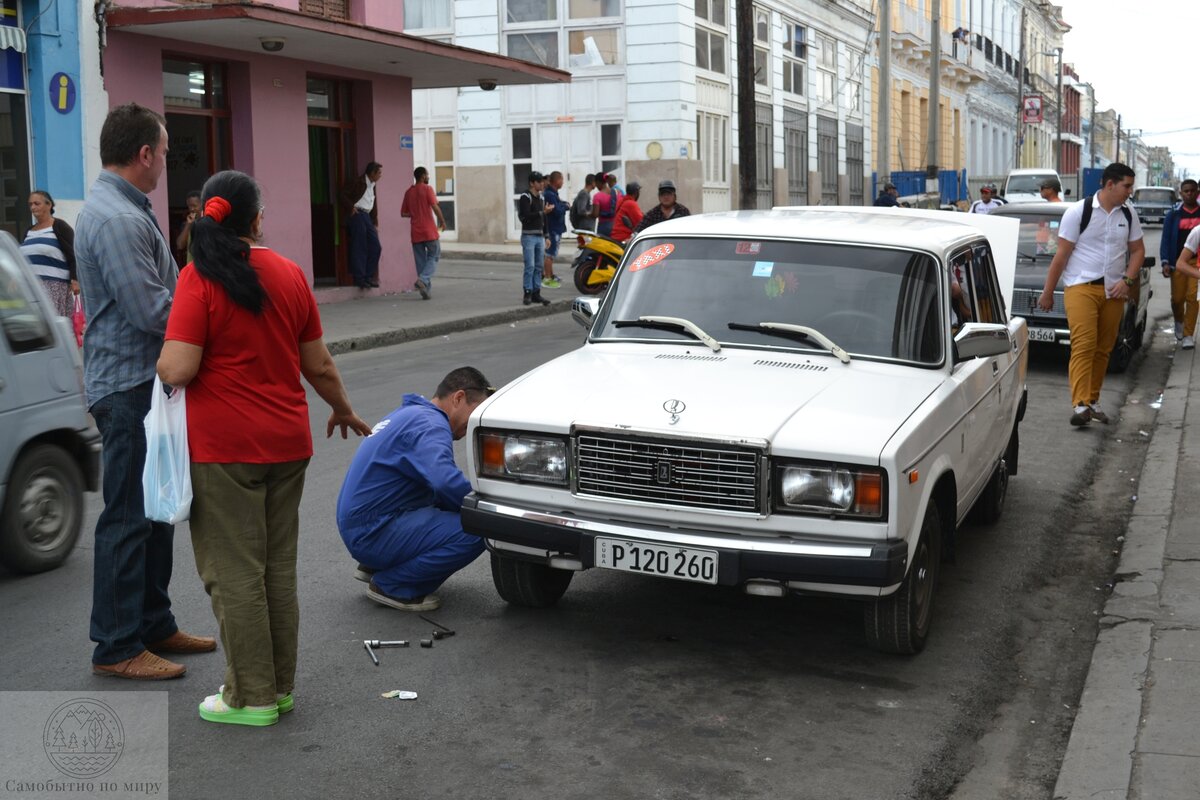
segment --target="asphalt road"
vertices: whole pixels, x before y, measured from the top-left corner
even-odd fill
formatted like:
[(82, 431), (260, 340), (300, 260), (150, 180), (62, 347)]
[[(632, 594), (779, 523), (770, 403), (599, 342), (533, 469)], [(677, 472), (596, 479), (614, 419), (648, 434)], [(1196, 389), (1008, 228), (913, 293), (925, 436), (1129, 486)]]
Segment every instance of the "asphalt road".
[[(1112, 428), (1069, 429), (1065, 349), (1034, 353), (1029, 374), (1030, 405), (1022, 430), (1021, 473), (1012, 480), (1004, 519), (990, 528), (967, 526), (958, 536), (956, 563), (944, 565), (930, 646), (916, 658), (883, 656), (865, 647), (858, 605), (828, 599), (748, 597), (737, 592), (594, 570), (578, 575), (557, 609), (508, 608), (494, 593), (486, 555), (446, 583), (435, 618), (458, 632), (430, 649), (383, 650), (376, 668), (360, 645), (363, 638), (419, 640), (431, 634), (426, 622), (366, 601), (335, 528), (333, 504), (356, 443), (319, 439), (303, 502), (300, 559), (302, 627), (296, 710), (270, 730), (210, 725), (197, 718), (196, 704), (223, 681), (221, 654), (186, 657), (187, 677), (151, 687), (91, 676), (87, 627), (91, 581), (91, 532), (100, 501), (93, 495), (80, 547), (61, 569), (37, 577), (0, 576), (0, 608), (4, 609), (0, 689), (170, 692), (170, 789), (176, 797), (621, 798), (769, 798), (1048, 797), (1090, 653), (1115, 541), (1144, 455), (1145, 437), (1138, 435), (1165, 372), (1167, 343), (1160, 333), (1126, 376), (1109, 376), (1103, 401), (1123, 415)], [(344, 356), (337, 359), (359, 414), (374, 421), (398, 405), (404, 392), (430, 393), (448, 368), (470, 363), (499, 383), (576, 346), (583, 333), (564, 315)], [(177, 528), (173, 597), (179, 623), (191, 632), (212, 633), (216, 627), (193, 564), (186, 524)], [(379, 698), (391, 688), (418, 692), (414, 703)], [(1153, 313), (1162, 314), (1165, 280), (1156, 276)], [(327, 411), (313, 398), (313, 430), (322, 430)]]

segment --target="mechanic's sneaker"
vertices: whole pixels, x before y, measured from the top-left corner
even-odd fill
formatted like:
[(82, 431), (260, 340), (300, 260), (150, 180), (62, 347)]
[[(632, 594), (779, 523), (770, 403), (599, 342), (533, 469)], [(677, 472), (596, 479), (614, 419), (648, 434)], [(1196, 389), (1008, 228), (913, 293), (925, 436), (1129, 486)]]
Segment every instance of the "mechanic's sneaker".
[(1176, 340), (1183, 340), (1183, 331), (1184, 327), (1182, 321), (1176, 321), (1174, 324), (1174, 335)]
[(544, 288), (550, 288), (554, 289), (561, 288), (562, 284), (560, 279), (554, 276), (543, 278), (540, 285)]
[(369, 583), (377, 571), (358, 562), (354, 576), (356, 580)]
[(1086, 405), (1079, 405), (1075, 407), (1069, 423), (1073, 426), (1083, 426), (1088, 424), (1093, 418), (1093, 412), (1091, 407)]
[(395, 609), (407, 611), (431, 611), (440, 608), (440, 599), (435, 595), (428, 595), (411, 598), (400, 598), (391, 596), (384, 593), (371, 581), (367, 590), (367, 597), (375, 602)]
[(1184, 336), (1181, 341), (1181, 348), (1185, 350), (1195, 349), (1195, 341), (1194, 337), (1190, 336)]
[(1110, 419), (1106, 413), (1102, 409), (1099, 403), (1094, 403), (1089, 405), (1092, 420), (1101, 424), (1109, 424)]

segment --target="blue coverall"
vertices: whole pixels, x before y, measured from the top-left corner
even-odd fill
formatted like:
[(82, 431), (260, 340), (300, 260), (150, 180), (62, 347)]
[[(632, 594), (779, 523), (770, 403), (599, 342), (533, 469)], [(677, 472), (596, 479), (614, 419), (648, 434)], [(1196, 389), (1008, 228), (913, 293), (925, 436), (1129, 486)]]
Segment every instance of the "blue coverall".
[(442, 410), (419, 394), (406, 394), (402, 406), (382, 420), (360, 446), (351, 463), (338, 498), (337, 519), (339, 530), (348, 551), (361, 564), (374, 570), (373, 583), (386, 595), (407, 600), (433, 593), (451, 574), (471, 563), (485, 550), (482, 538), (463, 532), (460, 514), (463, 499), (470, 490), (470, 484), (454, 462), (453, 437), (448, 418)]

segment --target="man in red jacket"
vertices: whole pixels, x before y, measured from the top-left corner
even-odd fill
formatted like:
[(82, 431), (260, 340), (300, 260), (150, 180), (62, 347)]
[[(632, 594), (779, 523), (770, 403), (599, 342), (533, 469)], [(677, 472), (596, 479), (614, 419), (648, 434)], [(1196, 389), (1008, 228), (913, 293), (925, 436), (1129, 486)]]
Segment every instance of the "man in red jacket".
[(640, 193), (640, 183), (631, 181), (626, 188), (626, 193), (619, 202), (614, 217), (611, 238), (624, 243), (631, 239), (634, 231), (642, 220), (644, 215), (638, 204)]

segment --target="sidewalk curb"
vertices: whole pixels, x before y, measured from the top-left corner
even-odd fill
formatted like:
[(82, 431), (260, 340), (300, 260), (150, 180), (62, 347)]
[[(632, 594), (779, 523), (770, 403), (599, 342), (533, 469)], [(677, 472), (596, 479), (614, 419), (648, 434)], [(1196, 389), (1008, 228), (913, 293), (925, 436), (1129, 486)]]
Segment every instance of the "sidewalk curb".
[(1130, 793), (1145, 702), (1143, 691), (1151, 674), (1153, 639), (1160, 602), (1167, 533), (1173, 511), (1173, 501), (1187, 401), (1194, 360), (1180, 357), (1183, 352), (1176, 348), (1163, 391), (1163, 401), (1155, 416), (1152, 435), (1136, 486), (1138, 496), (1127, 524), (1112, 592), (1102, 611), (1101, 626), (1053, 795), (1053, 800), (1126, 800)]
[(397, 328), (346, 337), (326, 342), (330, 353), (335, 355), (389, 346), (401, 343), (425, 339), (532, 318), (552, 315), (570, 311), (573, 300), (557, 300), (546, 306), (513, 308), (481, 315), (446, 320), (418, 326)]
[(477, 252), (451, 249), (451, 247), (442, 247), (440, 258), (446, 260), (477, 261), (491, 261), (515, 263), (523, 263), (523, 256), (521, 252), (511, 253), (495, 251)]

